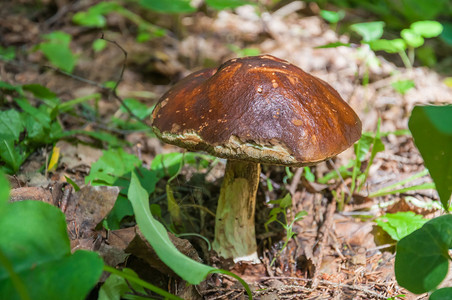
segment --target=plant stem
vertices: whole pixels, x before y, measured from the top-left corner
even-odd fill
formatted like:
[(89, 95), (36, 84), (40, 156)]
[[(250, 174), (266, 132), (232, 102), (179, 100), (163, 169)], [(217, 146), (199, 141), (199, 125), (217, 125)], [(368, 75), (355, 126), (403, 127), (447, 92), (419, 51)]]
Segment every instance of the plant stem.
[(398, 53), (402, 60), (406, 68), (410, 69), (412, 68), (412, 64), (411, 64), (410, 60), (405, 51), (402, 51), (398, 52)]

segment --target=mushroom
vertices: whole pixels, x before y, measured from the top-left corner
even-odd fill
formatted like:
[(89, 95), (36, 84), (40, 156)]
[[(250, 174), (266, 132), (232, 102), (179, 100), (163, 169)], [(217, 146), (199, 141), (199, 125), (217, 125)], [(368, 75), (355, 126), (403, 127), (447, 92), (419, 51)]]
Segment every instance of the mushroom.
[(340, 96), (337, 91), (324, 81), (307, 73), (286, 61), (270, 55), (262, 55), (253, 57), (235, 58), (224, 63), (217, 69), (212, 68), (195, 72), (179, 82), (161, 97), (153, 112), (153, 129), (158, 138), (166, 142), (194, 151), (205, 151), (215, 156), (227, 159), (226, 169), (220, 193), (216, 215), (214, 249), (220, 256), (238, 261), (258, 262), (254, 220), (256, 196), (260, 174), (260, 164), (270, 164), (299, 167), (313, 165), (335, 156), (349, 147), (361, 137), (361, 121), (353, 110)]

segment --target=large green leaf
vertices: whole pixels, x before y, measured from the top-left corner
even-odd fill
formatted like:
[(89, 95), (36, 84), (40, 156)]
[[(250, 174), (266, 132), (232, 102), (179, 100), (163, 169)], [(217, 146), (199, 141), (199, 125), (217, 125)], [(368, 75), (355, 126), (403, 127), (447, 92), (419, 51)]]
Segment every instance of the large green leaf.
[(452, 287), (445, 287), (447, 288), (443, 288), (439, 289), (432, 293), (430, 297), (429, 296), (429, 300), (448, 300), (452, 299)]
[(9, 300), (29, 298), (34, 300), (84, 299), (97, 282), (101, 275), (104, 261), (95, 253), (81, 250), (71, 254), (70, 244), (66, 229), (66, 224), (63, 213), (57, 208), (43, 202), (30, 200), (8, 204), (0, 213), (0, 274), (0, 295), (8, 295)]
[(398, 284), (414, 293), (419, 294), (431, 291), (437, 287), (446, 276), (449, 268), (449, 262), (450, 258), (448, 251), (452, 245), (452, 215), (445, 215), (429, 221), (420, 228), (398, 242), (395, 263), (395, 273)]
[(129, 188), (128, 197), (132, 204), (138, 225), (143, 234), (154, 249), (161, 260), (177, 274), (186, 281), (192, 284), (198, 284), (205, 279), (208, 274), (216, 270), (215, 268), (205, 265), (191, 259), (180, 252), (177, 249), (172, 243), (169, 238), (166, 230), (162, 224), (155, 220), (150, 211), (149, 204), (148, 195), (145, 189), (141, 186), (137, 176), (132, 172), (131, 183)]
[(409, 128), (413, 135), (414, 141), (422, 156), (425, 164), (436, 186), (442, 204), (447, 209), (449, 205), (449, 200), (452, 193), (452, 106), (416, 106), (413, 110), (409, 122)]

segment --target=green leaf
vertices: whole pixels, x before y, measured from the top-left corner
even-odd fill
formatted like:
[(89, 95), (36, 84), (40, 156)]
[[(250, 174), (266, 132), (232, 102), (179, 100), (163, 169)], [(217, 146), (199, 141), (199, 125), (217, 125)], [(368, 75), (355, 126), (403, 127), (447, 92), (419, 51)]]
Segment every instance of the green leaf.
[(123, 106), (125, 105), (131, 110), (133, 114), (137, 116), (138, 118), (143, 119), (150, 115), (153, 109), (153, 107), (149, 107), (137, 100), (133, 98), (125, 98), (123, 101), (124, 105), (121, 105), (120, 109), (124, 112), (128, 113), (127, 109)]
[(124, 278), (119, 276), (115, 274), (111, 274), (105, 281), (99, 291), (98, 300), (120, 300), (122, 296), (123, 296), (128, 292), (132, 291), (129, 286), (127, 282)]
[(93, 182), (95, 183), (100, 182), (104, 184), (113, 185), (117, 179), (119, 177), (131, 171), (135, 168), (141, 166), (141, 161), (134, 155), (129, 154), (121, 148), (117, 149), (111, 149), (107, 151), (104, 151), (103, 155), (92, 166), (89, 175), (85, 177), (85, 183)]
[(107, 45), (107, 41), (103, 39), (97, 39), (93, 42), (92, 47), (95, 53), (96, 52), (100, 52), (105, 49)]
[[(9, 300), (22, 299), (23, 290), (35, 300), (70, 299), (83, 299), (96, 284), (102, 273), (103, 262), (99, 255), (93, 252), (79, 250), (71, 255), (70, 243), (67, 232), (64, 214), (57, 208), (39, 201), (22, 201), (9, 204), (0, 213), (0, 253), (3, 258), (0, 262), (3, 266), (8, 265), (13, 267), (9, 269), (0, 268), (0, 295), (8, 295)], [(23, 283), (24, 290), (16, 283)]]
[(452, 22), (444, 22), (443, 25), (443, 30), (441, 34), (441, 39), (447, 43), (448, 45), (452, 45)]
[(83, 26), (92, 27), (103, 28), (106, 24), (106, 18), (101, 14), (92, 13), (86, 12), (78, 12), (73, 16), (72, 20), (75, 24)]
[(446, 276), (449, 268), (449, 262), (450, 258), (448, 251), (452, 244), (452, 215), (443, 215), (443, 216), (433, 219), (426, 223), (419, 229), (415, 231), (398, 242), (395, 263), (395, 274), (399, 285), (414, 293), (419, 294), (431, 291), (437, 287)]
[(447, 210), (449, 206), (449, 202), (452, 192), (452, 106), (416, 106), (413, 110), (409, 122), (409, 128), (412, 133), (416, 147), (418, 148), (423, 158), (425, 166), (429, 171), (432, 178), (436, 186), (443, 207)]
[[(126, 281), (126, 278), (117, 274), (111, 274), (104, 283), (99, 291), (99, 295), (98, 300), (109, 300), (132, 299), (141, 299), (134, 295), (137, 293), (141, 293), (143, 295), (147, 294), (146, 290), (140, 285), (133, 281)], [(138, 276), (132, 269), (124, 268), (121, 272), (122, 274), (126, 274), (128, 278), (132, 277), (136, 279), (140, 280)], [(153, 292), (158, 293), (158, 290)]]
[(320, 16), (328, 22), (331, 23), (337, 23), (345, 17), (345, 12), (342, 10), (336, 12), (336, 11), (321, 10), (320, 12)]
[(377, 218), (375, 221), (380, 227), (390, 235), (393, 240), (398, 241), (424, 225), (428, 220), (424, 219), (422, 215), (417, 215), (413, 212), (410, 211), (406, 212), (398, 212), (394, 214), (386, 214)]
[(0, 79), (0, 89), (8, 91), (14, 91), (20, 94), (22, 94), (22, 87), (18, 85), (12, 85), (4, 81), (1, 81)]
[(406, 45), (403, 39), (397, 39), (389, 40), (383, 39), (379, 39), (377, 40), (373, 40), (369, 42), (369, 45), (373, 51), (384, 51), (390, 53), (398, 53), (405, 50), (406, 49)]
[(24, 161), (25, 161), (26, 157), (21, 149), (16, 148), (13, 140), (9, 140), (3, 139), (4, 140), (0, 140), (0, 158), (10, 167), (13, 174), (17, 173), (20, 167)]
[(63, 135), (64, 136), (72, 136), (78, 134), (85, 135), (96, 139), (104, 142), (108, 143), (109, 146), (114, 147), (124, 146), (126, 142), (117, 138), (117, 137), (107, 132), (101, 131), (89, 131), (77, 129), (73, 130), (67, 131), (65, 131)]
[(9, 61), (14, 60), (16, 56), (16, 52), (15, 47), (11, 46), (5, 48), (0, 46), (0, 60)]
[(371, 147), (373, 143), (374, 138), (372, 133), (366, 132), (364, 133), (363, 133), (360, 139), (357, 143), (354, 144), (354, 150), (357, 160), (361, 162), (365, 160), (367, 153), (369, 153)]
[(429, 300), (449, 300), (451, 299), (452, 291), (452, 287), (445, 287), (447, 288), (442, 288), (437, 290), (430, 295)]
[(305, 216), (309, 214), (307, 212), (303, 210), (304, 211), (301, 211), (297, 212), (295, 216), (294, 217), (293, 223), (294, 222), (298, 221), (304, 218), (304, 216)]
[(3, 206), (7, 204), (9, 199), (10, 191), (10, 184), (6, 177), (4, 173), (0, 170), (0, 211), (2, 211)]
[(436, 21), (420, 21), (412, 23), (410, 27), (413, 32), (426, 38), (430, 38), (438, 36), (442, 33), (443, 29), (443, 28), (442, 24)]
[(192, 7), (189, 0), (140, 0), (139, 3), (142, 7), (161, 13), (175, 14), (182, 13), (188, 13), (196, 11), (196, 7)]
[(56, 94), (51, 91), (46, 87), (43, 86), (39, 84), (28, 84), (22, 86), (23, 90), (26, 91), (30, 92), (34, 95), (33, 96), (39, 99), (44, 100), (46, 104), (50, 106), (52, 108), (56, 107), (60, 102)]
[(234, 9), (235, 8), (245, 5), (251, 5), (255, 4), (249, 1), (239, 0), (206, 0), (206, 4), (210, 7), (216, 10)]
[(351, 47), (351, 44), (349, 43), (336, 42), (332, 42), (321, 46), (314, 47), (317, 49), (326, 48), (336, 48), (342, 46)]
[(59, 44), (63, 46), (68, 47), (72, 38), (72, 36), (71, 35), (61, 31), (53, 31), (55, 32), (50, 32), (52, 33), (42, 35), (43, 38), (53, 43)]
[(26, 118), (24, 119), (29, 119), (30, 117), (40, 124), (44, 127), (48, 129), (50, 128), (51, 119), (48, 113), (37, 108), (33, 106), (29, 103), (27, 99), (19, 98), (14, 98), (15, 102), (20, 106), (22, 110), (23, 110), (30, 115)]
[(404, 95), (411, 89), (415, 87), (415, 84), (413, 80), (399, 80), (392, 83), (391, 84), (392, 87), (399, 93), (403, 95)]
[(0, 111), (0, 141), (5, 140), (18, 141), (20, 133), (24, 130), (24, 125), (22, 121), (21, 116), (16, 110), (9, 110), (5, 111)]
[(183, 279), (192, 284), (198, 284), (205, 279), (208, 274), (216, 270), (215, 268), (202, 264), (189, 258), (181, 253), (177, 249), (172, 243), (169, 238), (166, 230), (162, 224), (155, 220), (150, 211), (149, 206), (148, 194), (141, 186), (135, 173), (132, 173), (131, 183), (129, 189), (128, 197), (132, 204), (135, 214), (137, 223), (141, 231), (153, 248), (161, 260), (177, 274)]
[(374, 21), (376, 22), (359, 23), (351, 25), (350, 28), (352, 30), (359, 34), (363, 39), (366, 42), (374, 41), (379, 39), (383, 35), (383, 31), (385, 24), (383, 21)]
[(419, 34), (410, 29), (403, 29), (401, 32), (401, 37), (404, 39), (408, 46), (415, 48), (417, 48), (423, 45), (424, 43), (424, 38)]
[(212, 156), (191, 152), (182, 153), (176, 152), (172, 152), (174, 153), (159, 154), (155, 157), (151, 163), (150, 169), (156, 171), (158, 177), (162, 178), (166, 175), (172, 177), (178, 173), (180, 165), (182, 160), (188, 164), (194, 165), (199, 162), (202, 167), (208, 166), (209, 160), (213, 160)]
[(315, 180), (315, 175), (314, 175), (309, 167), (304, 167), (304, 177), (310, 182), (314, 182)]
[(57, 67), (65, 71), (70, 73), (74, 69), (76, 62), (76, 58), (71, 51), (69, 47), (62, 44), (54, 43), (50, 43), (45, 42), (40, 44), (39, 48), (50, 62)]
[(291, 207), (292, 203), (292, 198), (290, 193), (287, 193), (279, 202), (279, 206), (284, 209)]

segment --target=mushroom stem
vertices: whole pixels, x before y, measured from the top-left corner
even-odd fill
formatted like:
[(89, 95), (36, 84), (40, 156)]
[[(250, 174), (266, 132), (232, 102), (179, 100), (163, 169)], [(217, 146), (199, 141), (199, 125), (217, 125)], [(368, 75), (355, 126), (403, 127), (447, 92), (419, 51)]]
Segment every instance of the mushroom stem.
[(260, 164), (251, 162), (228, 160), (226, 166), (225, 174), (220, 193), (216, 215), (215, 234), (215, 239), (213, 243), (213, 249), (221, 256), (225, 258), (233, 258), (234, 262), (241, 261), (248, 261), (254, 263), (259, 263), (255, 234), (255, 220), (254, 222), (256, 195), (259, 183), (260, 171)]

